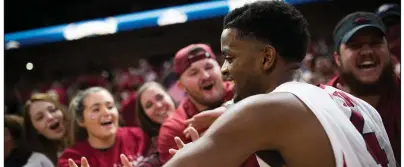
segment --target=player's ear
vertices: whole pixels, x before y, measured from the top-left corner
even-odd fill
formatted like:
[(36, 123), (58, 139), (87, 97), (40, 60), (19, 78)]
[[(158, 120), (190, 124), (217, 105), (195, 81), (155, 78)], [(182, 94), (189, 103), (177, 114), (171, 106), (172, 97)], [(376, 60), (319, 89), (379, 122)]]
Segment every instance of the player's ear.
[(267, 71), (269, 71), (274, 65), (276, 60), (276, 56), (277, 52), (275, 48), (271, 45), (266, 45), (264, 48), (264, 55), (262, 59), (262, 70)]

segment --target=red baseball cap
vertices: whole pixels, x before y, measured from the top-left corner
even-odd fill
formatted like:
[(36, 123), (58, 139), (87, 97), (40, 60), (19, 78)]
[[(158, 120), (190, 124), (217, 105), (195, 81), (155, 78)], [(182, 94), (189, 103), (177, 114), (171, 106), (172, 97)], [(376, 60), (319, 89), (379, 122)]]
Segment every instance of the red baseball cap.
[(182, 75), (191, 65), (193, 63), (200, 60), (207, 58), (211, 58), (216, 60), (216, 57), (212, 50), (208, 45), (204, 44), (192, 44), (183, 48), (176, 53), (174, 60), (174, 65), (175, 71), (178, 77)]

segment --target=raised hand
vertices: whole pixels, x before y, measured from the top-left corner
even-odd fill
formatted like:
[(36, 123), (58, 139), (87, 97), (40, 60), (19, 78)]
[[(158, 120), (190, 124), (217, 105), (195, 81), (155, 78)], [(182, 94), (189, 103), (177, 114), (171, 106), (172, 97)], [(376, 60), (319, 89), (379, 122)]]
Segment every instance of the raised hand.
[(133, 167), (132, 163), (131, 163), (127, 157), (123, 154), (120, 155), (121, 163), (123, 166), (124, 167)]
[[(88, 163), (87, 159), (84, 157), (82, 157), (81, 160), (81, 166), (79, 167), (90, 167), (90, 165)], [(68, 159), (69, 165), (69, 167), (78, 167), (76, 163), (71, 159)]]
[[(129, 160), (124, 154), (122, 154), (120, 155), (121, 163), (123, 166), (124, 167), (133, 167), (132, 163)], [(90, 167), (90, 165), (88, 163), (87, 159), (84, 157), (82, 157), (81, 160), (81, 166), (79, 167)], [(78, 165), (71, 159), (68, 160), (69, 163), (69, 167), (78, 167)]]
[[(176, 153), (177, 152), (184, 147), (185, 147), (186, 143), (185, 145), (184, 143), (179, 137), (175, 137), (174, 139), (176, 144), (178, 148), (179, 149), (172, 149), (174, 148), (169, 149), (169, 153), (172, 155), (175, 155)], [(191, 137), (192, 141), (197, 141), (195, 140), (199, 139), (199, 134), (196, 129), (192, 127), (188, 127), (186, 130), (186, 131), (189, 135)]]

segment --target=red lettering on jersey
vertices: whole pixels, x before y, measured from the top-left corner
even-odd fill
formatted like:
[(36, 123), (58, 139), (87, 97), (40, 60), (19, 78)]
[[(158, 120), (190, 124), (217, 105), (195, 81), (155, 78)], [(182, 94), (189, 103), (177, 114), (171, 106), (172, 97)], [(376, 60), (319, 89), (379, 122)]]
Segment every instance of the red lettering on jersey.
[(365, 121), (364, 120), (363, 116), (358, 112), (352, 109), (351, 108), (352, 114), (350, 118), (350, 120), (352, 123), (361, 134), (362, 134), (364, 126)]
[(363, 116), (358, 112), (352, 109), (351, 108), (352, 113), (350, 119), (352, 123), (362, 135), (366, 143), (368, 152), (369, 152), (377, 163), (378, 164), (382, 165), (382, 167), (387, 167), (388, 163), (389, 163), (388, 160), (387, 156), (385, 152), (380, 146), (378, 142), (377, 138), (374, 132), (369, 133), (365, 134), (363, 132), (364, 123), (365, 123)]
[[(351, 108), (351, 112), (352, 112), (350, 119), (351, 122), (362, 135), (366, 143), (367, 147), (367, 149), (372, 156), (378, 164), (379, 164), (383, 167), (387, 167), (387, 166), (389, 162), (387, 156), (385, 152), (380, 146), (377, 138), (374, 132), (364, 134), (363, 130), (365, 123), (365, 121), (361, 113)], [(344, 106), (349, 107), (354, 107), (354, 101), (345, 93), (341, 91), (334, 91), (333, 95), (341, 98), (344, 102)], [(346, 166), (345, 161), (344, 159), (344, 166)]]
[(363, 134), (363, 136), (367, 144), (367, 148), (370, 153), (377, 163), (382, 165), (382, 167), (387, 167), (387, 166), (389, 162), (386, 154), (385, 151), (380, 148), (377, 138), (375, 134), (376, 133), (370, 132), (372, 133)]
[[(317, 85), (317, 86), (325, 90), (326, 88), (326, 86), (321, 84)], [(329, 96), (333, 99), (334, 98), (332, 94), (328, 93), (326, 93), (330, 95)]]
[(347, 167), (345, 157), (344, 153), (343, 156), (343, 167)]
[(344, 106), (349, 107), (354, 107), (354, 101), (347, 95), (343, 92), (339, 91), (336, 91), (332, 94), (335, 96), (342, 98), (344, 101)]
[(326, 86), (322, 84), (321, 84), (317, 85), (317, 86), (323, 89), (326, 89)]

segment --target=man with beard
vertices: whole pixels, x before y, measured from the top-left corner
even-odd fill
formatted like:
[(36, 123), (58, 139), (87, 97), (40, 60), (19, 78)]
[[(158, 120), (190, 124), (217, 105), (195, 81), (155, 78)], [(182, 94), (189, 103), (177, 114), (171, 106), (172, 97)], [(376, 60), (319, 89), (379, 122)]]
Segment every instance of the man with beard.
[(356, 12), (348, 15), (341, 20), (336, 26), (334, 33), (335, 50), (334, 55), (334, 59), (336, 63), (339, 74), (328, 83), (328, 85), (341, 89), (367, 102), (375, 108), (379, 112), (392, 145), (397, 162), (400, 164), (401, 119), (400, 116), (400, 80), (393, 72), (392, 60), (389, 51), (388, 44), (385, 37), (386, 31), (385, 27), (381, 20), (374, 14), (360, 12)]
[[(190, 136), (187, 136), (187, 130), (189, 126), (195, 127), (198, 132), (202, 133), (208, 128), (211, 123), (224, 112), (225, 108), (220, 106), (225, 102), (233, 98), (232, 85), (230, 82), (223, 82), (219, 64), (218, 63), (215, 56), (210, 47), (205, 44), (192, 44), (178, 51), (174, 59), (175, 71), (179, 77), (178, 86), (186, 91), (187, 96), (178, 107), (173, 116), (164, 122), (160, 129), (158, 140), (158, 148), (160, 160), (163, 164), (169, 160), (172, 156), (169, 152), (169, 148), (176, 148), (174, 137), (178, 136), (183, 140), (187, 142), (191, 141)], [(254, 167), (259, 165), (254, 155), (242, 166), (249, 166)], [(203, 126), (199, 125), (196, 124), (203, 124)]]
[[(309, 41), (309, 34), (306, 19), (298, 10), (282, 1), (258, 1), (233, 10), (224, 18), (224, 26), (221, 37), (221, 49), (225, 59), (222, 69), (222, 74), (235, 81), (237, 96), (236, 103), (220, 116), (199, 139), (185, 146), (175, 153), (174, 157), (165, 165), (169, 167), (229, 167), (238, 165), (251, 155), (255, 153), (272, 167), (282, 166), (295, 167), (320, 167), (345, 166), (349, 167), (388, 166), (395, 166), (395, 161), (389, 141), (377, 111), (366, 102), (333, 87), (324, 85), (319, 87), (305, 83), (292, 81), (295, 73), (305, 55)], [(181, 141), (176, 137), (177, 142), (182, 147)], [(362, 133), (368, 134), (365, 138)], [(371, 140), (365, 140), (368, 136)]]

